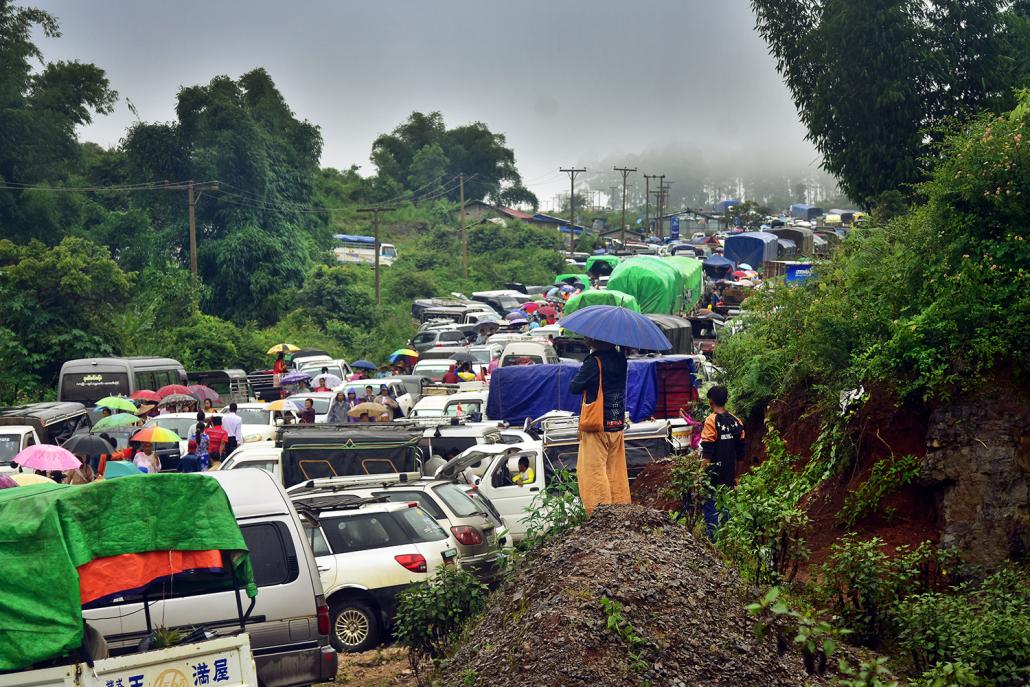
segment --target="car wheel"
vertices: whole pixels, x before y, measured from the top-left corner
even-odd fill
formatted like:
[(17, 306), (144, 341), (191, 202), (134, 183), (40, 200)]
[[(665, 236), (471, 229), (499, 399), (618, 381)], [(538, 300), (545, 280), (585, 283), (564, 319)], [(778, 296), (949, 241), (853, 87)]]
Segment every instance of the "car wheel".
[(345, 600), (333, 604), (330, 640), (335, 650), (343, 652), (359, 652), (368, 650), (378, 645), (381, 632), (380, 622), (377, 613), (367, 604), (358, 600)]

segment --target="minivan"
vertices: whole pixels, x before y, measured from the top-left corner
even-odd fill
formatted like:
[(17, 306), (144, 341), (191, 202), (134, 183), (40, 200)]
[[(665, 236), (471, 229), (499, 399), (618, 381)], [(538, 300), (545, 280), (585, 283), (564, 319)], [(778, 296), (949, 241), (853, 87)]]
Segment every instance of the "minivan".
[(80, 402), (88, 406), (107, 396), (116, 395), (128, 396), (140, 389), (156, 390), (164, 386), (174, 384), (187, 385), (188, 379), (184, 366), (174, 359), (154, 357), (131, 357), (121, 358), (112, 357), (69, 360), (62, 365), (58, 383), (58, 400)]
[[(329, 610), (325, 600), (316, 563), (297, 514), (280, 485), (264, 470), (245, 469), (203, 473), (218, 481), (226, 492), (248, 548), (258, 589), (247, 627), (261, 687), (297, 687), (334, 680), (339, 657), (329, 643)], [(170, 629), (203, 626), (213, 631), (230, 633), (239, 628), (235, 594), (231, 591), (195, 595), (168, 585), (160, 593), (161, 600), (150, 600), (150, 614), (155, 624)], [(112, 600), (111, 605), (84, 611), (84, 619), (103, 633), (113, 654), (132, 652), (147, 633), (141, 598), (128, 593)]]

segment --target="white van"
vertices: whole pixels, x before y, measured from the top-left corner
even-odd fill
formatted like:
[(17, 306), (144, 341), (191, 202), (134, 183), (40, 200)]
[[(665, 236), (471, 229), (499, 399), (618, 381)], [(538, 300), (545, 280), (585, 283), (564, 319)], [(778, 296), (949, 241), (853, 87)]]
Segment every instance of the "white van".
[(557, 364), (561, 362), (553, 346), (548, 341), (514, 341), (507, 344), (500, 359), (500, 367), (533, 364)]
[[(329, 614), (315, 561), (297, 514), (282, 488), (270, 474), (260, 470), (236, 470), (202, 473), (218, 481), (225, 490), (247, 545), (259, 590), (247, 626), (261, 687), (297, 687), (334, 680), (337, 669), (337, 654), (329, 644)], [(236, 596), (232, 591), (194, 595), (168, 585), (160, 594), (162, 600), (151, 600), (150, 611), (154, 624), (169, 628), (191, 628), (202, 625), (216, 632), (230, 634), (239, 628)], [(146, 620), (140, 598), (127, 594), (112, 601), (111, 605), (84, 611), (84, 619), (104, 634), (113, 655), (133, 651), (146, 633)]]
[(58, 383), (58, 400), (80, 402), (87, 406), (102, 398), (112, 395), (130, 396), (133, 392), (144, 389), (156, 391), (163, 386), (174, 384), (188, 385), (188, 377), (183, 365), (174, 359), (154, 357), (131, 357), (119, 358), (111, 357), (69, 360), (62, 365)]

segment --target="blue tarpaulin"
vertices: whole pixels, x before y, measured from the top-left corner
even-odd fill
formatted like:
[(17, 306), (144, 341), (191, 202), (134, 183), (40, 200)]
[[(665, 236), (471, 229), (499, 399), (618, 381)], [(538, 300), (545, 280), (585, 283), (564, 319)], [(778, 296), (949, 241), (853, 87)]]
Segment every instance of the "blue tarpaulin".
[(731, 235), (724, 241), (724, 256), (738, 265), (745, 263), (751, 265), (753, 269), (761, 269), (764, 262), (777, 260), (777, 235), (765, 232), (750, 232)]
[[(521, 423), (527, 418), (537, 418), (555, 409), (579, 413), (582, 397), (569, 393), (569, 384), (580, 368), (579, 364), (563, 363), (561, 364), (514, 366), (497, 368), (491, 376), (486, 414), (491, 420)], [(693, 373), (693, 361), (683, 356), (665, 356), (658, 358), (630, 360), (628, 364), (626, 398), (630, 419), (634, 422), (644, 421), (652, 416), (657, 405), (658, 383), (657, 369), (659, 365), (686, 361)]]

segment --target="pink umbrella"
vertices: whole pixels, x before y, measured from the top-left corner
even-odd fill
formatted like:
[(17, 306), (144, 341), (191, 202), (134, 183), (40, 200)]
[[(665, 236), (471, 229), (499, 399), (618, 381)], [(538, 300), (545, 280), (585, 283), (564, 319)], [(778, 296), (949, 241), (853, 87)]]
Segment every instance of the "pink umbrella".
[(221, 401), (219, 395), (214, 389), (204, 385), (190, 385), (188, 388), (191, 394), (202, 401), (206, 400), (210, 400), (214, 403)]
[(62, 471), (81, 467), (81, 461), (69, 451), (61, 447), (47, 444), (35, 444), (21, 451), (13, 459), (15, 463), (27, 468), (46, 471)]

